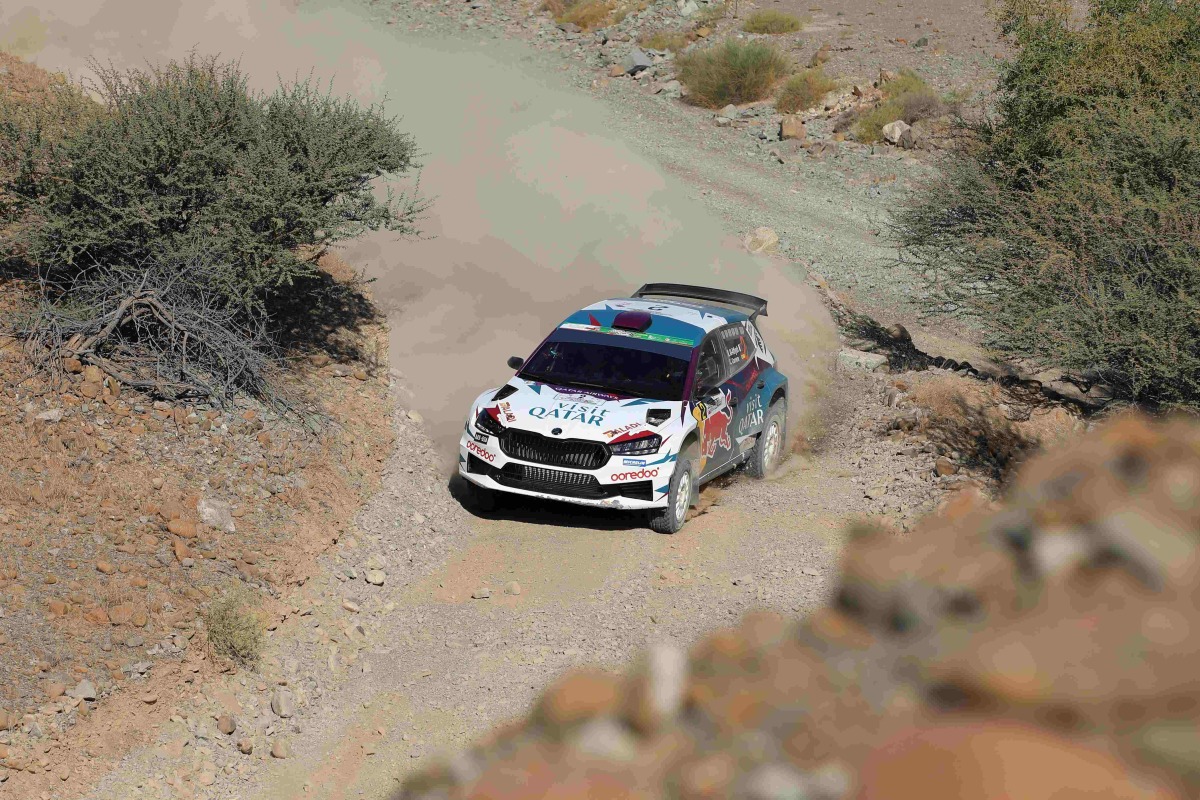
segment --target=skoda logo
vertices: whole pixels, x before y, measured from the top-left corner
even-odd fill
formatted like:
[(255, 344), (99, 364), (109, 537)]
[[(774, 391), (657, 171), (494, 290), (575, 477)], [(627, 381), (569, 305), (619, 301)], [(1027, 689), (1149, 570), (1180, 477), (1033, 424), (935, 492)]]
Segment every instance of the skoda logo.
[(558, 427), (556, 427), (551, 430), (551, 434), (554, 435), (559, 435), (562, 433), (562, 429)]

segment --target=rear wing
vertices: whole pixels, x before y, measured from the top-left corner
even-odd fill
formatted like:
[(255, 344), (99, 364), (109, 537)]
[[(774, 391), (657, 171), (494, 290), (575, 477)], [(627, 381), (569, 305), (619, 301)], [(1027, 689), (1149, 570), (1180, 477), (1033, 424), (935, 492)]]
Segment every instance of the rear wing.
[(651, 295), (687, 298), (721, 303), (747, 309), (752, 320), (758, 316), (767, 316), (767, 300), (744, 293), (712, 288), (672, 283), (650, 283), (644, 285), (632, 295), (635, 299)]

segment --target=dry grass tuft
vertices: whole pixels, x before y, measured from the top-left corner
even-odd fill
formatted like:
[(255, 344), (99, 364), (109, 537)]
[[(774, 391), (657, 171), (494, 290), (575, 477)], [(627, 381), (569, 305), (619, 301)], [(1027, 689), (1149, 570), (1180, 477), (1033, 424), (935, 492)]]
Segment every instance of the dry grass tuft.
[(805, 19), (773, 9), (763, 9), (752, 13), (743, 25), (743, 30), (748, 33), (759, 34), (772, 34), (776, 35), (790, 33), (801, 30), (809, 20)]
[(816, 106), (827, 93), (837, 88), (837, 82), (826, 76), (820, 67), (804, 70), (788, 79), (778, 95), (776, 106), (779, 111), (786, 114), (791, 114), (807, 110)]
[(741, 43), (734, 40), (728, 40), (722, 44), (685, 54), (678, 59), (679, 78), (688, 89), (692, 102), (705, 107), (720, 108), (728, 104), (740, 104), (764, 99), (791, 70), (791, 61), (773, 46), (757, 42)]
[(682, 31), (662, 30), (643, 35), (638, 41), (643, 47), (654, 50), (677, 52), (682, 50), (695, 39), (694, 34)]
[(264, 643), (262, 625), (256, 611), (258, 603), (246, 589), (238, 589), (228, 593), (213, 603), (204, 614), (209, 645), (215, 653), (244, 666), (253, 665), (260, 658)]

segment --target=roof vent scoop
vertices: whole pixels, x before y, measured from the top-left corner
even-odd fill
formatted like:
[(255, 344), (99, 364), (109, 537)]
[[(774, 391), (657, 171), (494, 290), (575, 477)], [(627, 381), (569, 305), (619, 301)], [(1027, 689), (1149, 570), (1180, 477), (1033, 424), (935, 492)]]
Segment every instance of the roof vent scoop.
[(622, 311), (617, 314), (612, 325), (613, 328), (643, 332), (649, 327), (652, 321), (652, 317), (648, 312), (642, 311)]

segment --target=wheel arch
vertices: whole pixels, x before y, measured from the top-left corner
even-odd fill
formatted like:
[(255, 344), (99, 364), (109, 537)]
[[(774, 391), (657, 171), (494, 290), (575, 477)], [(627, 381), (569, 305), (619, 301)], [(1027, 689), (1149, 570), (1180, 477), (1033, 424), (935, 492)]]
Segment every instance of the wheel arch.
[(787, 400), (789, 387), (787, 378), (776, 372), (777, 380), (771, 388), (770, 400), (766, 407), (769, 408), (780, 400)]

